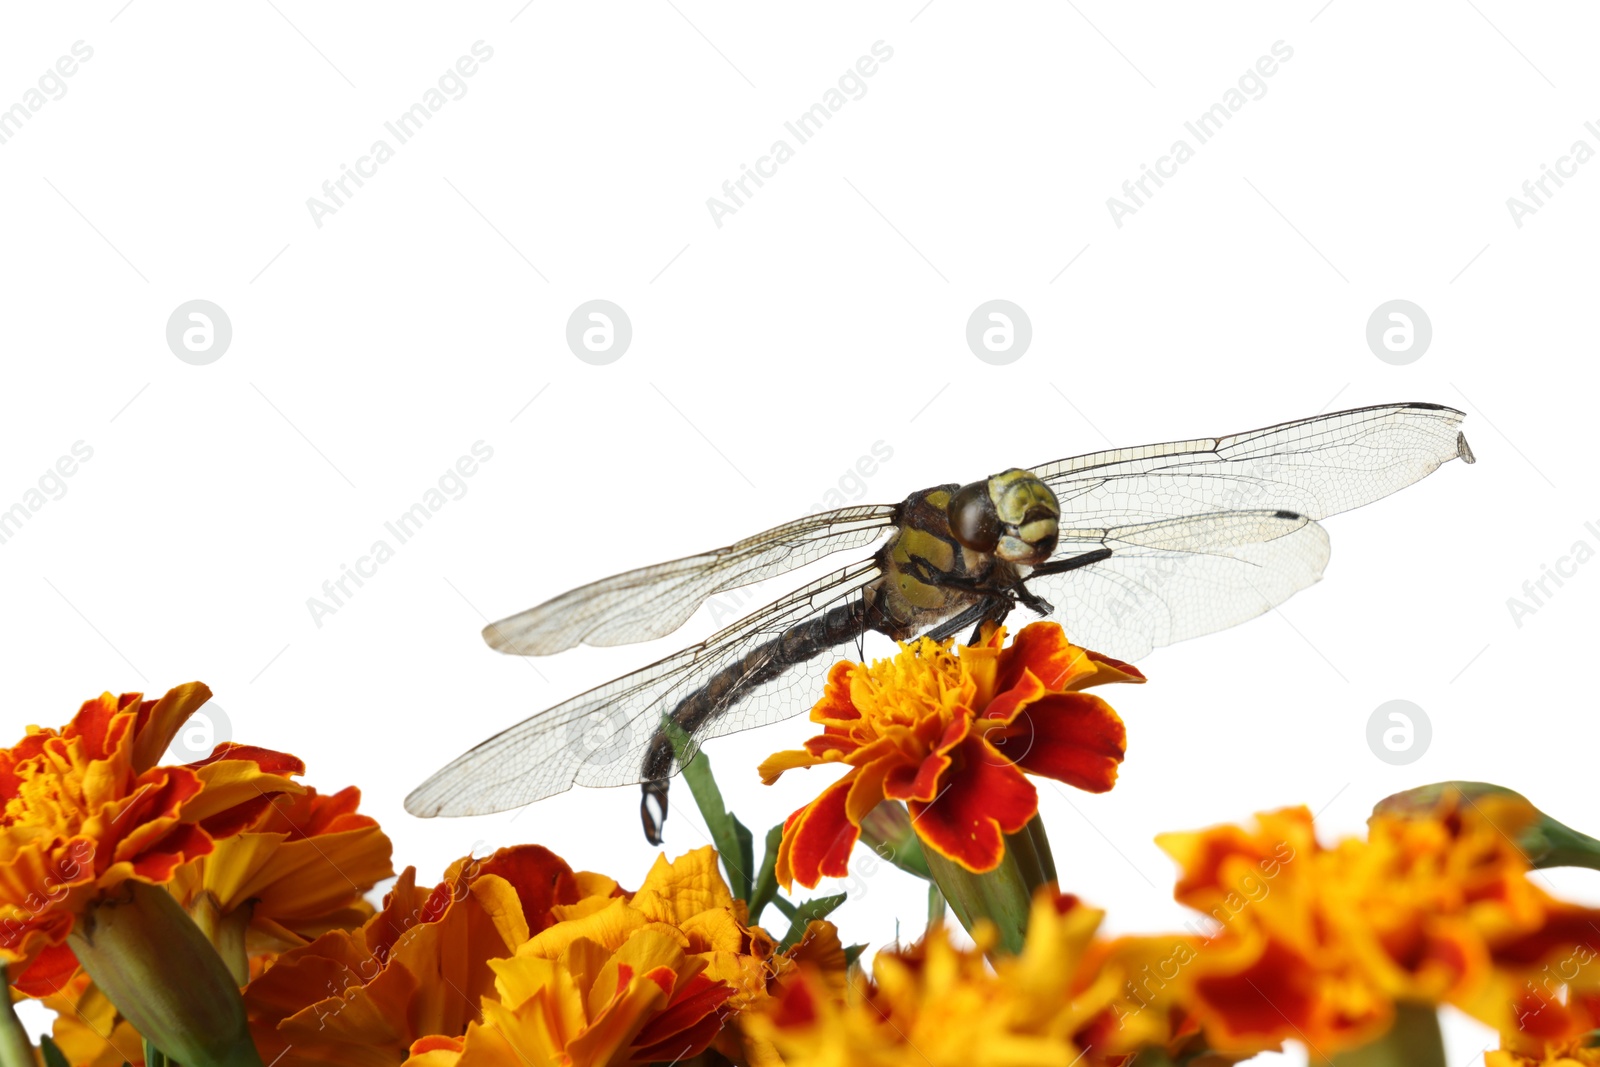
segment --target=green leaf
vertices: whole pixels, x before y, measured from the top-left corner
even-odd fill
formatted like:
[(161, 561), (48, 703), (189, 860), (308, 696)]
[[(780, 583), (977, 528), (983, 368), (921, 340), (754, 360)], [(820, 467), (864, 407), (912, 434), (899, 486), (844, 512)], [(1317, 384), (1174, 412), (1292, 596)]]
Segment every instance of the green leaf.
[(46, 1067), (70, 1067), (69, 1061), (48, 1034), (40, 1037), (40, 1047)]
[(780, 823), (769, 829), (765, 839), (765, 851), (760, 871), (754, 885), (753, 893), (749, 900), (750, 922), (754, 925), (759, 925), (761, 916), (767, 905), (773, 901), (778, 889), (775, 871), (775, 866), (784, 825)]
[(827, 916), (847, 900), (846, 893), (811, 899), (799, 905), (792, 919), (789, 930), (779, 945), (780, 951), (786, 951), (802, 939), (810, 922)]
[(771, 902), (786, 918), (793, 918), (797, 910), (794, 904), (781, 896), (774, 896)]
[(143, 1043), (145, 1066), (150, 1067), (172, 1067), (171, 1061), (158, 1049), (147, 1040)]
[(845, 947), (844, 952), (847, 968), (855, 965), (867, 947), (867, 944), (863, 943)]
[(743, 872), (741, 891), (736, 893), (739, 898), (748, 901), (753, 894), (751, 872), (755, 871), (752, 832), (735, 816), (730, 814), (733, 824), (738, 847), (739, 864)]
[(751, 895), (751, 875), (753, 844), (749, 833), (746, 829), (741, 842), (740, 830), (744, 829), (728, 811), (712, 771), (710, 760), (676, 722), (663, 718), (663, 727), (673, 745), (675, 756), (710, 833), (735, 896), (748, 901)]

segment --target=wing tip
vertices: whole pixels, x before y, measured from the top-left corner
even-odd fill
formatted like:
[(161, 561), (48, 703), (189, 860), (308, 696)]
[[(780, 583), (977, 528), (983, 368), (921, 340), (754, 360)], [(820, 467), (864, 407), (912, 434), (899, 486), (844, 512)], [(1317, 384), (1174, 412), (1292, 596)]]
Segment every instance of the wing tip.
[(1457, 456), (1466, 464), (1470, 465), (1476, 463), (1476, 458), (1465, 437), (1464, 432), (1458, 432), (1456, 444), (1457, 444)]

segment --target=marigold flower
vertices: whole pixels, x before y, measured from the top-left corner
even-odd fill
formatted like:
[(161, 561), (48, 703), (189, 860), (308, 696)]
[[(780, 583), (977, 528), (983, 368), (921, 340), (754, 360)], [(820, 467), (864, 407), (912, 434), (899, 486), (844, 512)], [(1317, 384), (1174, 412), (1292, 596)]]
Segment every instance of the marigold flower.
[(357, 811), (361, 793), (353, 786), (327, 796), (305, 786), (302, 794), (279, 793), (236, 834), (215, 842), (213, 852), (180, 868), (167, 887), (214, 940), (241, 985), (248, 979), (249, 957), (299, 946), (333, 929), (354, 929), (369, 920), (375, 910), (362, 897), (379, 881), (392, 875), (392, 844), (374, 819)]
[(842, 996), (814, 980), (814, 971), (789, 984), (750, 1026), (773, 1042), (789, 1067), (820, 1067), (846, 1063), (868, 1067), (976, 1067), (987, 1064), (1040, 1064), (1119, 1065), (1139, 1049), (1180, 1040), (1167, 1013), (1137, 1000), (1138, 982), (1158, 968), (1174, 969), (1193, 953), (1186, 937), (1095, 940), (1104, 913), (1044, 889), (1033, 900), (1026, 945), (1021, 955), (985, 960), (996, 933), (988, 924), (979, 924), (973, 949), (954, 946), (943, 926), (933, 928), (922, 942), (905, 949), (886, 949), (875, 955), (872, 980), (857, 979)]
[(51, 1032), (53, 1040), (73, 1067), (120, 1067), (125, 1063), (138, 1067), (143, 1067), (143, 1037), (118, 1012), (116, 1007), (83, 971), (79, 971), (53, 993), (42, 998), (42, 1004), (55, 1013)]
[(1525, 1055), (1506, 1050), (1488, 1051), (1485, 1057), (1485, 1067), (1600, 1067), (1600, 1048), (1586, 1046), (1579, 1042), (1571, 1042), (1539, 1055)]
[(335, 1064), (357, 1067), (377, 1062), (402, 1063), (416, 1040), (437, 1035), (459, 1036), (478, 1013), (481, 998), (494, 995), (496, 976), (488, 961), (511, 956), (531, 934), (550, 925), (553, 906), (578, 902), (581, 882), (561, 859), (538, 845), (505, 848), (484, 860), (468, 858), (453, 863), (438, 887), (417, 887), (414, 867), (404, 870), (378, 913), (356, 931), (331, 930), (308, 944), (285, 951), (245, 989), (245, 1002), (256, 1043), (265, 1060), (287, 1067)]
[(55, 992), (78, 968), (65, 941), (77, 915), (96, 899), (129, 879), (154, 885), (168, 884), (183, 865), (212, 852), (216, 840), (238, 832), (277, 794), (302, 790), (286, 776), (303, 770), (296, 758), (267, 750), (230, 747), (197, 765), (157, 766), (161, 756), (182, 724), (211, 696), (205, 685), (193, 683), (173, 689), (159, 700), (141, 701), (139, 694), (105, 695), (84, 704), (62, 731), (32, 727), (19, 743), (0, 753), (0, 960), (8, 965), (18, 989), (33, 996)]
[(1110, 682), (1143, 682), (1145, 677), (1132, 666), (1070, 644), (1057, 623), (1037, 622), (1023, 628), (1009, 647), (1003, 647), (1004, 627), (993, 627), (977, 645), (956, 647), (924, 638), (903, 645), (898, 655), (866, 665), (842, 661), (831, 669), (823, 698), (812, 708), (811, 719), (825, 728), (802, 749), (773, 754), (759, 767), (767, 785), (789, 770), (829, 763), (845, 763), (851, 770), (787, 819), (776, 867), (781, 884), (815, 886), (822, 876), (843, 877), (864, 816), (885, 799), (906, 801), (923, 844), (973, 872), (992, 871), (1004, 858), (1004, 834), (1020, 831), (1038, 811), (1037, 791), (1022, 772), (1046, 776), (1091, 792), (1111, 790), (1126, 746), (1122, 720), (1102, 699), (1079, 690)]
[[(1324, 1055), (1373, 1041), (1393, 1024), (1397, 1004), (1453, 1005), (1507, 1034), (1521, 1034), (1529, 1045), (1570, 1038), (1595, 1026), (1600, 998), (1574, 994), (1572, 980), (1596, 954), (1585, 946), (1600, 937), (1600, 911), (1556, 901), (1527, 878), (1527, 859), (1493, 821), (1451, 801), (1424, 818), (1374, 817), (1367, 840), (1349, 839), (1327, 848), (1318, 843), (1308, 810), (1297, 808), (1259, 815), (1254, 828), (1226, 826), (1198, 832), (1162, 835), (1157, 841), (1182, 867), (1176, 899), (1210, 915), (1216, 924), (1185, 971), (1186, 1003), (1216, 1049), (1260, 1051), (1297, 1038)], [(1554, 967), (1563, 976), (1547, 989), (1537, 985)]]
[[(638, 892), (627, 893), (606, 876), (574, 872), (558, 857), (539, 846), (518, 846), (481, 860), (459, 860), (432, 892), (416, 888), (413, 869), (404, 872), (379, 913), (355, 933), (333, 931), (283, 954), (245, 989), (253, 1032), (264, 1059), (286, 1067), (410, 1062), (418, 1067), (533, 1062), (639, 1064), (697, 1054), (715, 1041), (744, 1062), (758, 1063), (740, 1030), (723, 1027), (726, 1016), (764, 1001), (800, 952), (780, 955), (764, 931), (747, 927), (743, 904), (732, 898), (709, 846), (670, 863), (660, 857)], [(833, 928), (816, 923), (814, 942), (826, 945)], [(832, 935), (841, 971), (843, 952)]]

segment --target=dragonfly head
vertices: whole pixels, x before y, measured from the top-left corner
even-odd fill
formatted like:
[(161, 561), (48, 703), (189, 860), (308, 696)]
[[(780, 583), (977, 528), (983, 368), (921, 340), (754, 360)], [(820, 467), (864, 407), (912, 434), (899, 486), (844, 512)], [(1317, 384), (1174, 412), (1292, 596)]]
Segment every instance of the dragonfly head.
[(1012, 469), (960, 488), (953, 496), (948, 507), (951, 531), (963, 546), (1015, 564), (1033, 566), (1045, 562), (1055, 550), (1058, 538), (1060, 509), (1055, 493), (1036, 476), (1026, 470)]

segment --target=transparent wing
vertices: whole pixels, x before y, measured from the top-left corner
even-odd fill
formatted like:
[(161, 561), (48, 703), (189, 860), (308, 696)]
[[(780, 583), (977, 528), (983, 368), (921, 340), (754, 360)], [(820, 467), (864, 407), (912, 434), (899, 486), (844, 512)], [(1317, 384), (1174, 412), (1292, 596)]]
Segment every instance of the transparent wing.
[[(440, 770), (406, 798), (406, 810), (419, 817), (486, 814), (521, 806), (579, 785), (616, 786), (644, 782), (643, 762), (663, 718), (725, 669), (734, 667), (744, 676), (760, 669), (774, 642), (793, 627), (859, 597), (881, 575), (876, 564), (868, 560), (818, 579), (694, 646), (558, 704), (485, 741)], [(739, 699), (693, 733), (696, 741), (775, 722), (807, 710), (817, 699), (832, 658), (824, 652), (758, 685), (734, 686), (726, 691)]]
[(894, 505), (864, 505), (824, 512), (790, 522), (716, 550), (620, 574), (579, 587), (528, 610), (487, 626), (482, 633), (489, 646), (507, 654), (548, 655), (582, 644), (612, 646), (660, 638), (678, 629), (705, 599), (715, 593), (748, 585), (805, 565), (832, 553), (871, 544), (892, 524), (896, 509)]
[(1473, 457), (1459, 428), (1464, 413), (1437, 405), (1410, 402), (1337, 412), (1219, 438), (1183, 441), (1095, 453), (1043, 465), (1032, 470), (1054, 490), (1062, 507), (1063, 541), (1074, 530), (1085, 532), (1209, 512), (1284, 509), (1317, 519), (1369, 503), (1423, 478), (1445, 462), (1458, 457), (1471, 464)]
[(1326, 531), (1311, 518), (1285, 511), (1245, 511), (1218, 513), (1130, 525), (1090, 535), (1081, 531), (1059, 549), (1056, 560), (1104, 548), (1110, 557), (1079, 569), (1027, 578), (1027, 588), (1055, 605), (1054, 616), (1074, 643), (1134, 662), (1158, 647), (1228, 628), (1265, 612), (1319, 580), (1330, 554)]

